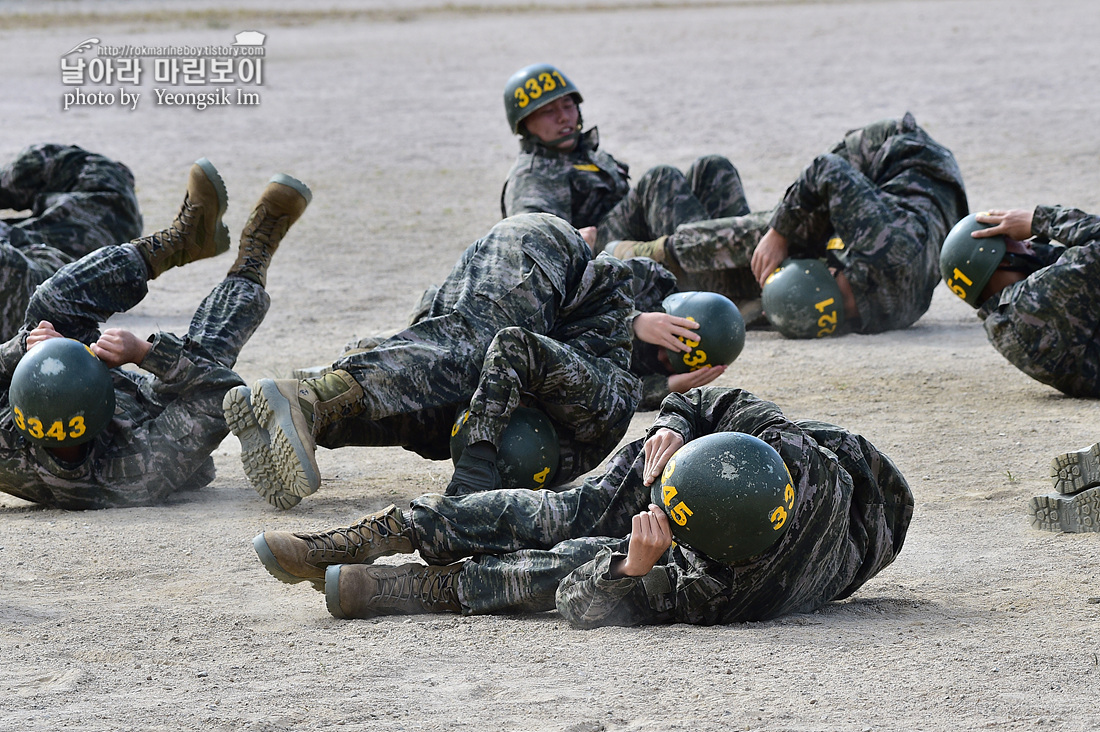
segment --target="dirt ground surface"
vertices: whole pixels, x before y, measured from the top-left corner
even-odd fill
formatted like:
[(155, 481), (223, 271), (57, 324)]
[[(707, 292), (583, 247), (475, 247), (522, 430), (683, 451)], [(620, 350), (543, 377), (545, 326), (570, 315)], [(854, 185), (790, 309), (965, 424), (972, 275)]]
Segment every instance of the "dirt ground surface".
[[(1092, 730), (1100, 726), (1099, 537), (1033, 531), (1025, 513), (1029, 497), (1048, 491), (1051, 457), (1100, 440), (1100, 404), (1065, 397), (1019, 373), (992, 349), (971, 309), (941, 286), (926, 316), (907, 331), (805, 343), (751, 331), (743, 354), (718, 383), (775, 400), (790, 416), (826, 419), (863, 434), (895, 459), (912, 484), (918, 506), (901, 558), (851, 598), (815, 613), (738, 626), (571, 630), (557, 614), (486, 617), (432, 616), (337, 622), (311, 588), (279, 584), (259, 564), (249, 541), (261, 529), (320, 529), (445, 486), (451, 467), (390, 448), (320, 451), (323, 488), (290, 512), (272, 510), (248, 487), (232, 437), (216, 453), (218, 480), (163, 507), (71, 513), (0, 497), (0, 728), (7, 730), (381, 730), (559, 730), (565, 732), (694, 730)], [(247, 382), (330, 359), (350, 337), (400, 325), (422, 288), (443, 278), (460, 252), (499, 219), (499, 188), (517, 150), (500, 109), (503, 84), (514, 69), (540, 60), (559, 64), (583, 91), (585, 121), (600, 127), (604, 147), (637, 171), (717, 151), (739, 165), (753, 209), (772, 207), (803, 166), (850, 128), (908, 111), (959, 158), (973, 209), (1059, 203), (1099, 211), (1100, 17), (1092, 0), (917, 0), (689, 3), (605, 2), (245, 2), (228, 9), (213, 1), (0, 2), (0, 56), (5, 72), (0, 159), (37, 140), (75, 143), (126, 161), (135, 173), (148, 232), (165, 226), (177, 212), (189, 163), (203, 155), (216, 163), (230, 189), (229, 227), (237, 232), (270, 174), (286, 171), (310, 183), (315, 201), (280, 249), (270, 274), (273, 309), (237, 364)], [(262, 84), (230, 84), (258, 102), (197, 109), (156, 103), (156, 90), (211, 92), (214, 85), (172, 87), (155, 79), (150, 58), (140, 87), (62, 84), (61, 58), (87, 38), (104, 45), (228, 45), (244, 29), (266, 33)], [(229, 265), (228, 256), (166, 273), (138, 309), (115, 321), (142, 333), (185, 330), (192, 310)], [(141, 92), (137, 108), (63, 104), (77, 90)], [(641, 413), (627, 437), (640, 437), (653, 415)]]

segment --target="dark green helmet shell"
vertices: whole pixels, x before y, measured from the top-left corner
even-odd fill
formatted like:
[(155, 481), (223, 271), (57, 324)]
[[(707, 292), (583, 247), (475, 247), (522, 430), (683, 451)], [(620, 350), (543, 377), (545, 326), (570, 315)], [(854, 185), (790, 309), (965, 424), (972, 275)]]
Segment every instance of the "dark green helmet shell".
[(791, 526), (796, 493), (789, 471), (775, 449), (756, 437), (739, 432), (720, 432), (698, 438), (682, 446), (668, 462), (659, 481), (651, 489), (651, 502), (662, 507), (670, 519), (673, 533), (677, 541), (716, 560), (727, 563), (736, 563), (759, 555), (777, 542)]
[(114, 417), (115, 393), (110, 371), (84, 344), (68, 338), (52, 338), (38, 344), (25, 354), (14, 370), (9, 391), (9, 398), (16, 427), (27, 440), (48, 447), (63, 447), (79, 445), (93, 439)]
[(504, 91), (504, 104), (509, 125), (513, 134), (519, 134), (519, 123), (533, 112), (563, 96), (573, 95), (577, 104), (581, 103), (583, 99), (578, 89), (560, 70), (550, 64), (534, 64), (518, 70), (507, 81)]
[(992, 226), (978, 222), (975, 214), (971, 214), (958, 221), (945, 238), (940, 255), (940, 266), (942, 277), (949, 288), (967, 303), (976, 309), (981, 305), (980, 296), (990, 279), (1001, 263), (1007, 248), (1006, 242), (1003, 236), (976, 239), (970, 235), (975, 231)]
[(843, 297), (838, 284), (826, 264), (818, 259), (787, 259), (766, 279), (762, 292), (762, 304), (768, 320), (779, 333), (788, 338), (818, 338), (842, 333), (845, 317)]
[(694, 291), (675, 293), (665, 298), (662, 304), (665, 312), (671, 315), (690, 319), (700, 324), (694, 340), (680, 339), (692, 348), (688, 353), (665, 349), (674, 373), (684, 373), (712, 365), (724, 365), (732, 363), (739, 355), (744, 347), (746, 335), (744, 320), (736, 305), (725, 296), (711, 292)]
[[(513, 413), (508, 425), (503, 432), (497, 451), (496, 465), (504, 488), (523, 488), (535, 490), (548, 487), (552, 484), (559, 465), (560, 449), (557, 433), (549, 418), (540, 410), (519, 406)], [(452, 459), (456, 465), (458, 460), (468, 443), (468, 431), (465, 427), (469, 409), (465, 409), (460, 412), (452, 429), (450, 448)]]

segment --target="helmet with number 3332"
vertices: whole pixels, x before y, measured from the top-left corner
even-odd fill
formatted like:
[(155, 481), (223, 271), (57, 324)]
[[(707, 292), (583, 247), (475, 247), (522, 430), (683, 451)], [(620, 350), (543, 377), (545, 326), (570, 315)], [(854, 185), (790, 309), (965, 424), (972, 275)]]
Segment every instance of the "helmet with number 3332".
[(52, 338), (38, 344), (25, 354), (14, 370), (8, 392), (16, 427), (28, 441), (51, 448), (74, 446), (90, 441), (103, 430), (113, 417), (115, 405), (115, 393), (110, 371), (84, 344), (69, 338)]
[(573, 95), (575, 102), (579, 105), (583, 100), (582, 95), (574, 84), (557, 68), (548, 64), (533, 64), (517, 71), (507, 81), (504, 91), (504, 103), (506, 114), (511, 130), (514, 134), (521, 134), (519, 126), (524, 119), (542, 107), (564, 96)]
[(730, 564), (742, 562), (761, 554), (776, 543), (790, 527), (795, 500), (795, 491), (790, 474), (778, 452), (759, 438), (739, 432), (720, 432), (698, 438), (680, 448), (667, 463), (659, 482), (654, 482), (651, 492), (651, 502), (662, 507), (669, 516), (673, 533), (677, 541), (716, 560)]

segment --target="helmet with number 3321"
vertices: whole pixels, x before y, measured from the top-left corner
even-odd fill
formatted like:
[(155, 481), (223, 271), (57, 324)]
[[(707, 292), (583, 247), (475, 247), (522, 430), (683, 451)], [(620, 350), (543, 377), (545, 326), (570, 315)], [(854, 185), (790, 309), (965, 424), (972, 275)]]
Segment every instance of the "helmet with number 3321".
[(816, 259), (787, 259), (766, 279), (762, 292), (762, 304), (768, 320), (779, 333), (788, 338), (818, 338), (843, 333), (845, 311), (840, 287), (824, 262)]
[(76, 446), (91, 440), (112, 420), (115, 406), (115, 393), (110, 371), (83, 343), (67, 338), (52, 338), (38, 344), (25, 354), (14, 370), (9, 391), (9, 397), (16, 427), (27, 440), (46, 447)]
[(511, 130), (514, 134), (521, 134), (519, 127), (521, 121), (542, 107), (564, 96), (573, 95), (575, 102), (579, 105), (583, 100), (581, 94), (575, 85), (557, 68), (548, 64), (534, 64), (518, 70), (507, 81), (504, 91), (504, 103), (506, 114)]
[(672, 531), (677, 541), (715, 560), (731, 564), (742, 562), (761, 554), (775, 544), (791, 526), (796, 492), (789, 472), (777, 451), (759, 438), (739, 432), (720, 432), (698, 438), (682, 446), (668, 462), (659, 482), (654, 482), (651, 492), (651, 502), (663, 508), (670, 518)]

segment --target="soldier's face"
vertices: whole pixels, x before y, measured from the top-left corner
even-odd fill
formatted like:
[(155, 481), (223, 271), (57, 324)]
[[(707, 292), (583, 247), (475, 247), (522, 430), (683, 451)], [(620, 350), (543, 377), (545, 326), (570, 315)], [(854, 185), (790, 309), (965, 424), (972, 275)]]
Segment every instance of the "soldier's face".
[(565, 138), (568, 138), (552, 146), (564, 150), (570, 150), (577, 145), (575, 137), (567, 137), (575, 133), (579, 119), (579, 110), (571, 94), (560, 98), (538, 109), (523, 121), (528, 132), (546, 144)]

